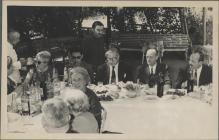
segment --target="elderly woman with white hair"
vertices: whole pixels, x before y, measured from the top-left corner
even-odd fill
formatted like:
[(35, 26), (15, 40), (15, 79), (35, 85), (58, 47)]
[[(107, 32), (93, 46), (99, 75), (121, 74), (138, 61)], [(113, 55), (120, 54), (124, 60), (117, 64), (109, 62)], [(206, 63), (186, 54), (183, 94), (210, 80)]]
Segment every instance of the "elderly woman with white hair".
[(56, 97), (46, 100), (42, 108), (42, 116), (41, 121), (42, 125), (46, 132), (51, 133), (73, 133), (77, 131), (73, 131), (69, 125), (70, 117), (70, 113), (67, 105), (62, 98), (61, 98), (57, 96), (58, 97)]
[[(87, 86), (90, 82), (90, 78), (89, 74), (86, 69), (85, 69), (81, 67), (75, 67), (71, 69), (70, 69), (68, 73), (68, 84), (71, 88), (72, 87), (76, 89), (79, 89), (85, 93), (85, 95), (87, 95), (89, 102), (90, 106), (89, 108), (89, 112), (91, 112), (94, 116), (96, 119), (98, 123), (99, 130), (101, 129), (101, 125), (103, 120), (104, 120), (106, 116), (106, 112), (102, 106), (101, 105), (97, 96), (91, 89), (87, 88)], [(74, 94), (73, 92), (72, 94)]]
[(79, 90), (72, 88), (66, 88), (62, 93), (62, 97), (67, 104), (69, 109), (69, 111), (72, 116), (72, 118), (70, 122), (70, 125), (72, 125), (71, 129), (73, 129), (78, 132), (81, 133), (98, 133), (98, 125), (97, 121), (92, 113), (88, 112), (90, 107), (89, 103), (88, 98), (81, 90)]
[(43, 93), (42, 100), (46, 100), (47, 98), (51, 98), (54, 96), (52, 92), (52, 82), (58, 81), (58, 73), (56, 69), (50, 64), (51, 60), (51, 53), (47, 51), (42, 51), (38, 53), (37, 52), (36, 59), (35, 67), (30, 69), (28, 73), (24, 82), (25, 85), (32, 83), (38, 84), (42, 89), (43, 87)]

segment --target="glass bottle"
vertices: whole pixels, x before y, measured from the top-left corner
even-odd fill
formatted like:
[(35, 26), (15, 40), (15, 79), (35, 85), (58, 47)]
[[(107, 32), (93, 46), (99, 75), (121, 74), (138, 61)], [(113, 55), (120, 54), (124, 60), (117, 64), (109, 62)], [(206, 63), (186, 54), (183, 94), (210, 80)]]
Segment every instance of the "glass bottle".
[(22, 111), (21, 110), (22, 115), (30, 115), (30, 103), (29, 96), (31, 91), (29, 89), (29, 85), (27, 89), (23, 88), (23, 93), (21, 97), (21, 101)]
[(191, 66), (190, 66), (187, 72), (188, 77), (187, 82), (187, 93), (192, 92), (193, 92), (194, 85), (193, 82), (193, 77), (192, 73), (193, 75), (192, 70)]
[(48, 74), (48, 77), (46, 83), (46, 97), (47, 95), (46, 99), (49, 98), (53, 98), (54, 96), (53, 88), (53, 84), (52, 79), (50, 74)]
[(157, 95), (158, 97), (162, 97), (163, 96), (164, 82), (164, 77), (162, 73), (160, 73), (158, 74), (157, 83)]

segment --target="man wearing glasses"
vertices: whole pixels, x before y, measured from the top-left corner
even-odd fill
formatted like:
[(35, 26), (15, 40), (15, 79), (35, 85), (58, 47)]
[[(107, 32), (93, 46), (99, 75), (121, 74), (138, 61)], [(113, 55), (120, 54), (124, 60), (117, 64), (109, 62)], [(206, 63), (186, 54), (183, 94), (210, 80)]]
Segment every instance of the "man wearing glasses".
[(116, 48), (111, 48), (105, 53), (106, 59), (106, 63), (103, 64), (98, 67), (97, 72), (97, 82), (100, 82), (104, 84), (118, 84), (118, 82), (123, 81), (123, 82), (132, 81), (132, 73), (130, 67), (125, 63), (121, 61), (119, 61), (120, 56), (119, 54), (119, 50)]
[(75, 46), (77, 47), (70, 48), (68, 51), (68, 56), (69, 60), (65, 68), (64, 73), (64, 78), (66, 81), (68, 77), (68, 73), (69, 69), (79, 66), (85, 68), (88, 72), (90, 76), (91, 80), (91, 83), (95, 82), (94, 81), (94, 72), (92, 67), (93, 66), (89, 64), (84, 61), (83, 60), (84, 56), (83, 54), (80, 46)]

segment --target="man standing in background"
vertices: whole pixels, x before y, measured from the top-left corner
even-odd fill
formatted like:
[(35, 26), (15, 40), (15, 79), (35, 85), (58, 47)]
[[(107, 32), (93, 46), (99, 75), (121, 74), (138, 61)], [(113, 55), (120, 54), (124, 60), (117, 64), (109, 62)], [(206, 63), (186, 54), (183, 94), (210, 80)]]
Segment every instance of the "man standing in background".
[(105, 56), (104, 56), (106, 48), (104, 36), (105, 35), (104, 28), (104, 24), (99, 21), (95, 21), (92, 25), (92, 34), (84, 37), (84, 39), (82, 41), (82, 45), (84, 57), (85, 62), (94, 66), (94, 70), (96, 71), (97, 66), (103, 64), (105, 61)]

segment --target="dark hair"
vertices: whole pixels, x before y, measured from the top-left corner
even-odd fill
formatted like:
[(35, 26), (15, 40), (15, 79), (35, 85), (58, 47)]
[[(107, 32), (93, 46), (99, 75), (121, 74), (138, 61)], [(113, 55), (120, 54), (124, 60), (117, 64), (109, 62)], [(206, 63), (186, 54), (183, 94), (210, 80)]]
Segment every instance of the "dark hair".
[(195, 48), (194, 50), (193, 48), (192, 54), (197, 53), (200, 55), (199, 60), (200, 61), (204, 61), (204, 57), (203, 50), (200, 48)]
[(68, 49), (67, 54), (68, 56), (68, 54), (72, 54), (74, 52), (78, 52), (82, 54), (83, 54), (83, 52), (81, 46), (77, 45), (79, 46), (75, 46), (73, 47)]
[(157, 55), (159, 54), (159, 53), (157, 49), (157, 45), (154, 43), (145, 43), (149, 46), (148, 47), (146, 51), (146, 54), (149, 49), (154, 49), (155, 50)]
[(92, 28), (95, 29), (97, 25), (98, 26), (104, 26), (102, 22), (98, 21), (96, 21), (92, 24)]

